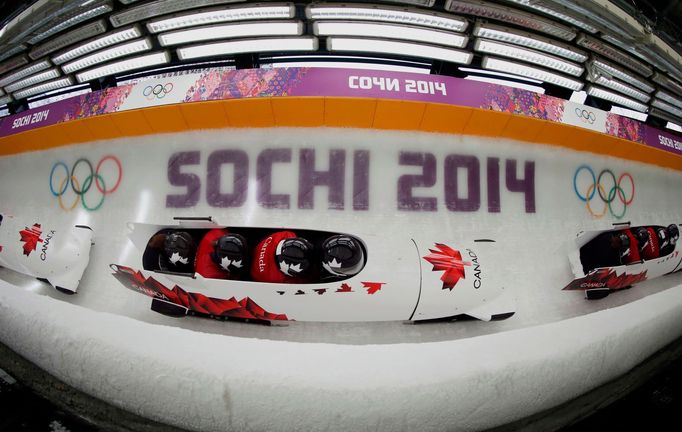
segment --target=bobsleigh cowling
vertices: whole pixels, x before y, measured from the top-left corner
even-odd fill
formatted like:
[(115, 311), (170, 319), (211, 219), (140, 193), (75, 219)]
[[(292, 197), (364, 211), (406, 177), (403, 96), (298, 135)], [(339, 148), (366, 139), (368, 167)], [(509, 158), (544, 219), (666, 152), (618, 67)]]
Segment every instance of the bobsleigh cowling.
[[(579, 232), (575, 240), (575, 248), (569, 255), (569, 262), (575, 278), (562, 289), (567, 290), (584, 290), (586, 298), (591, 300), (604, 298), (612, 292), (630, 287), (635, 284), (640, 282), (678, 271), (682, 268), (682, 247), (679, 240), (662, 254), (655, 258), (649, 259), (642, 259), (626, 264), (616, 263), (613, 259), (609, 261), (609, 253), (599, 241), (600, 236), (626, 229), (635, 229), (639, 227), (631, 227), (629, 223), (616, 224), (610, 229), (586, 231)], [(606, 265), (594, 265), (596, 255)], [(651, 226), (651, 228), (659, 228), (659, 226)]]
[[(366, 260), (360, 272), (344, 279), (328, 279), (292, 284), (256, 282), (251, 280), (207, 279), (196, 273), (181, 274), (163, 271), (154, 265), (154, 253), (150, 253), (150, 239), (160, 233), (181, 229), (198, 238), (210, 229), (221, 228), (244, 235), (254, 244), (281, 228), (249, 227), (230, 227), (202, 221), (184, 221), (177, 225), (156, 225), (132, 223), (129, 237), (140, 253), (133, 262), (111, 265), (114, 275), (125, 287), (153, 298), (151, 310), (173, 316), (197, 315), (220, 319), (235, 319), (265, 322), (298, 321), (354, 322), (361, 321), (425, 321), (455, 319), (466, 316), (486, 321), (506, 318), (514, 314), (514, 306), (503, 286), (503, 278), (495, 274), (495, 266), (491, 261), (497, 244), (493, 240), (477, 241), (433, 240), (407, 236), (387, 239), (374, 233), (350, 234), (363, 245)], [(318, 240), (337, 233), (306, 229), (287, 228), (317, 244)]]
[(89, 227), (82, 225), (63, 227), (52, 225), (46, 225), (33, 220), (29, 222), (4, 214), (0, 214), (0, 266), (46, 281), (60, 291), (71, 294), (75, 293), (85, 270), (89, 263), (93, 232)]

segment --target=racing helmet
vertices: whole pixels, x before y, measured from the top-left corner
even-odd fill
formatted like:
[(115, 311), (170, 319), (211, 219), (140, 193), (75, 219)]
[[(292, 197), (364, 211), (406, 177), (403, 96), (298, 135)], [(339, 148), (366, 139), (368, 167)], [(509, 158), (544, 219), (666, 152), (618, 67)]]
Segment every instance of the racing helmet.
[(314, 249), (311, 243), (307, 239), (297, 237), (281, 240), (277, 245), (275, 253), (275, 257), (279, 270), (288, 276), (295, 277), (304, 275), (310, 270)]
[(649, 235), (647, 228), (643, 227), (637, 227), (634, 231), (635, 238), (637, 239), (638, 244), (638, 248), (641, 252), (644, 248), (650, 240)]
[(333, 275), (338, 276), (352, 276), (358, 273), (362, 269), (364, 262), (364, 254), (361, 244), (354, 238), (347, 235), (335, 235), (326, 239), (322, 245), (322, 266), (324, 270)]
[(670, 241), (670, 239), (667, 228), (660, 227), (656, 227), (656, 232), (659, 244), (659, 248), (661, 249), (669, 245)]
[(182, 231), (177, 231), (167, 235), (164, 241), (164, 251), (170, 263), (174, 265), (181, 265), (194, 264), (192, 262), (195, 252), (195, 244), (193, 238), (188, 232)]
[(668, 236), (670, 240), (670, 244), (674, 245), (679, 238), (679, 229), (677, 225), (676, 224), (672, 224), (667, 227), (668, 235)]
[(621, 231), (620, 232), (614, 233), (612, 237), (612, 247), (618, 251), (620, 259), (630, 254), (630, 238), (625, 232)]
[(222, 269), (229, 272), (242, 270), (245, 266), (244, 265), (246, 254), (246, 239), (242, 236), (238, 234), (226, 234), (219, 238), (214, 245), (214, 250), (211, 254), (211, 260)]

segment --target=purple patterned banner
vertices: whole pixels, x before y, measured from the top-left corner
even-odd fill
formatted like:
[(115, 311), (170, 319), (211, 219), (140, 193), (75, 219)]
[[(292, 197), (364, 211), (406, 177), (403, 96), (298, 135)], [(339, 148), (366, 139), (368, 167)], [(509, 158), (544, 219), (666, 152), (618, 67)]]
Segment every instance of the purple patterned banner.
[(6, 117), (0, 123), (0, 137), (57, 123), (107, 113), (178, 103), (213, 100), (259, 97), (310, 96), (360, 97), (428, 102), (479, 108), (521, 115), (583, 127), (674, 153), (682, 155), (682, 137), (650, 127), (638, 121), (594, 108), (571, 103), (565, 100), (525, 90), (494, 84), (449, 77), (422, 74), (356, 69), (300, 68), (275, 68), (243, 70), (216, 70), (145, 81), (79, 96)]

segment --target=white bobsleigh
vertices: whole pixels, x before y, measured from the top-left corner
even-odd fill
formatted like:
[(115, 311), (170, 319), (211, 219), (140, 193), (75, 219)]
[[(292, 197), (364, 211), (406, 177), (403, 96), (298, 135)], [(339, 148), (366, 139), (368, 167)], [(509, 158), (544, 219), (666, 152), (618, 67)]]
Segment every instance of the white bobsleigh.
[[(651, 279), (680, 270), (682, 263), (681, 242), (677, 241), (673, 246), (672, 244), (657, 257), (648, 260), (642, 259), (626, 264), (609, 262), (609, 254), (613, 253), (603, 248), (604, 244), (599, 242), (600, 236), (625, 229), (634, 229), (639, 227), (630, 227), (629, 223), (617, 224), (611, 229), (580, 232), (576, 239), (576, 249), (569, 254), (569, 261), (575, 277), (563, 290), (583, 290), (587, 299), (599, 299), (605, 297), (614, 291), (626, 288), (645, 280)], [(611, 265), (594, 265), (600, 262)], [(657, 225), (650, 228), (659, 228)]]
[[(295, 284), (266, 283), (246, 280), (208, 279), (196, 273), (168, 273), (155, 266), (159, 253), (149, 248), (150, 239), (158, 233), (181, 229), (199, 237), (210, 229), (226, 227), (209, 222), (185, 221), (178, 225), (168, 226), (130, 223), (132, 231), (129, 236), (140, 253), (132, 263), (111, 264), (113, 274), (124, 286), (153, 298), (151, 310), (173, 316), (196, 315), (222, 319), (236, 319), (272, 322), (285, 320), (308, 321), (423, 321), (460, 318), (466, 316), (486, 321), (507, 318), (514, 313), (513, 299), (504, 290), (504, 275), (498, 273), (493, 260), (497, 243), (491, 240), (458, 241), (446, 238), (433, 240), (410, 236), (386, 238), (373, 234), (350, 234), (364, 245), (366, 261), (360, 273), (346, 279), (326, 280)], [(279, 228), (227, 227), (229, 231), (244, 234), (252, 246)], [(299, 229), (292, 229), (296, 234), (313, 240), (338, 233)]]
[(93, 232), (89, 227), (80, 225), (65, 227), (48, 226), (33, 220), (18, 220), (12, 216), (0, 214), (0, 266), (46, 281), (60, 291), (71, 294), (76, 292), (82, 276), (89, 262), (90, 252)]

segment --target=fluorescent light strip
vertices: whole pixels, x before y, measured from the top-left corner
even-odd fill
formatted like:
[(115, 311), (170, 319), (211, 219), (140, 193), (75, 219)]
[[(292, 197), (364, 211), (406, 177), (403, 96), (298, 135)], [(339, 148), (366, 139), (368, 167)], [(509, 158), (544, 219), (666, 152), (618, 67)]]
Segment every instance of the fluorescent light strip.
[(617, 62), (647, 77), (651, 75), (653, 71), (649, 66), (639, 61), (619, 50), (610, 46), (599, 40), (586, 35), (580, 35), (576, 41), (577, 44), (593, 51), (601, 55)]
[(519, 80), (526, 82), (538, 84), (542, 84), (543, 82), (539, 80), (531, 78), (518, 76), (513, 74), (496, 71), (494, 71), (465, 67), (457, 67), (461, 71), (467, 73), (467, 76), (483, 75), (490, 76), (498, 78), (509, 78)]
[(505, 0), (512, 3), (519, 4), (538, 11), (568, 23), (591, 33), (597, 33), (598, 29), (570, 15), (548, 6), (543, 2), (536, 0)]
[(99, 78), (112, 75), (123, 72), (169, 63), (170, 57), (168, 53), (164, 51), (141, 56), (130, 58), (122, 61), (110, 63), (99, 67), (87, 70), (76, 75), (78, 82), (87, 82)]
[(576, 91), (582, 89), (583, 83), (575, 79), (562, 75), (556, 73), (533, 67), (492, 57), (484, 56), (482, 62), (483, 68), (497, 71), (511, 73), (536, 79), (570, 89)]
[(162, 46), (176, 45), (209, 40), (254, 37), (283, 36), (300, 36), (303, 32), (303, 23), (299, 21), (293, 22), (251, 22), (236, 24), (220, 25), (208, 26), (194, 29), (171, 32), (159, 35), (159, 41)]
[(15, 46), (12, 48), (1, 53), (0, 54), (0, 61), (4, 61), (4, 60), (22, 52), (26, 50), (26, 46), (22, 44)]
[(613, 105), (609, 111), (613, 113), (622, 116), (628, 117), (643, 122), (645, 122), (648, 116), (646, 113), (641, 113), (641, 112), (622, 107), (615, 105)]
[(309, 19), (316, 20), (358, 20), (384, 22), (421, 26), (461, 32), (467, 28), (468, 22), (466, 19), (450, 15), (444, 15), (433, 13), (423, 13), (402, 9), (361, 5), (309, 5), (306, 9), (306, 15)]
[(391, 39), (398, 39), (457, 47), (464, 47), (469, 39), (465, 36), (455, 33), (401, 25), (356, 22), (342, 21), (319, 21), (313, 23), (313, 33), (318, 36), (342, 36), (373, 37)]
[(667, 112), (674, 115), (679, 118), (682, 118), (682, 110), (674, 106), (664, 102), (658, 99), (654, 99), (651, 103), (651, 106)]
[(594, 83), (611, 89), (643, 102), (647, 102), (651, 99), (649, 95), (623, 83), (615, 79), (609, 78), (605, 76), (600, 76), (592, 80)]
[(52, 58), (53, 63), (59, 65), (73, 59), (97, 50), (119, 43), (136, 38), (141, 36), (141, 31), (136, 25), (128, 28), (116, 31), (90, 41), (62, 53)]
[(66, 77), (58, 80), (53, 81), (45, 83), (19, 91), (14, 93), (14, 97), (17, 99), (21, 99), (38, 94), (53, 90), (64, 87), (67, 87), (73, 84), (73, 81), (71, 77)]
[(646, 112), (648, 107), (644, 104), (638, 102), (634, 100), (621, 95), (599, 87), (592, 86), (588, 86), (586, 92), (591, 96), (609, 101), (641, 112)]
[(679, 122), (679, 120), (675, 120), (677, 121), (675, 122), (670, 121), (668, 121), (665, 127), (668, 129), (669, 129), (682, 133), (682, 127), (676, 123), (677, 122)]
[(170, 18), (155, 20), (147, 23), (147, 28), (151, 33), (155, 33), (188, 27), (226, 22), (249, 20), (282, 19), (290, 19), (295, 17), (295, 6), (292, 4), (274, 4), (272, 5), (260, 5), (248, 7), (228, 8), (207, 11), (170, 17)]
[(59, 71), (55, 68), (54, 68), (47, 71), (41, 72), (6, 86), (5, 89), (8, 92), (12, 93), (22, 88), (26, 87), (45, 81), (56, 78), (60, 76)]
[(431, 7), (435, 4), (435, 0), (389, 0), (396, 3), (401, 3), (415, 5), (425, 7)]
[(669, 121), (667, 122), (672, 122), (676, 124), (682, 124), (682, 117), (677, 117), (664, 111), (654, 107), (650, 107), (649, 111), (649, 115), (661, 119)]
[(654, 92), (655, 88), (647, 83), (642, 78), (638, 78), (633, 74), (629, 74), (618, 67), (601, 59), (593, 58), (587, 65), (596, 68), (598, 72), (602, 72), (625, 81), (637, 87), (647, 93)]
[(177, 49), (178, 57), (183, 60), (206, 57), (231, 55), (244, 53), (261, 52), (309, 51), (315, 51), (318, 47), (318, 38), (308, 37), (300, 38), (253, 39), (251, 39), (185, 47)]
[(682, 84), (679, 83), (660, 72), (656, 71), (652, 77), (652, 80), (658, 84), (665, 87), (670, 90), (682, 96)]
[(659, 90), (653, 95), (657, 98), (661, 100), (676, 106), (682, 109), (682, 100), (672, 95), (662, 91), (663, 90)]
[(103, 20), (98, 20), (94, 22), (78, 28), (61, 36), (55, 38), (41, 45), (36, 47), (30, 51), (29, 55), (32, 59), (36, 59), (65, 47), (97, 35), (104, 33), (106, 30), (106, 22)]
[(0, 87), (5, 87), (6, 85), (33, 74), (40, 71), (47, 69), (51, 66), (49, 62), (45, 60), (33, 63), (26, 67), (20, 70), (13, 73), (0, 78)]
[(10, 71), (18, 67), (26, 64), (29, 62), (28, 58), (24, 55), (20, 56), (17, 56), (0, 64), (0, 74)]
[(8, 96), (3, 96), (5, 97), (0, 97), (0, 106), (5, 105), (12, 101), (12, 98)]
[(582, 63), (588, 59), (587, 54), (559, 41), (546, 38), (530, 33), (493, 24), (485, 23), (477, 23), (474, 28), (473, 32), (474, 36), (482, 37), (487, 39), (496, 40), (535, 49), (564, 57), (571, 60)]
[(239, 2), (245, 0), (158, 0), (145, 3), (139, 6), (128, 8), (121, 12), (113, 14), (109, 17), (110, 21), (114, 27), (120, 27), (135, 22), (158, 16), (195, 8), (222, 4)]
[(4, 96), (5, 94), (5, 93), (1, 88), (0, 90), (0, 96)]
[(460, 1), (448, 0), (445, 6), (446, 10), (458, 13), (477, 16), (501, 21), (549, 34), (564, 40), (570, 41), (575, 38), (576, 32), (570, 28), (539, 16), (527, 13), (501, 5), (475, 0)]
[(474, 45), (474, 50), (477, 51), (504, 56), (550, 68), (575, 76), (581, 76), (585, 68), (557, 57), (547, 55), (530, 49), (524, 48), (509, 44), (483, 39), (477, 39)]
[(151, 42), (148, 38), (144, 38), (138, 40), (114, 46), (108, 49), (103, 50), (77, 60), (66, 64), (61, 67), (64, 73), (70, 73), (101, 63), (121, 57), (145, 51), (151, 50), (152, 46)]
[(469, 52), (434, 46), (404, 42), (382, 40), (377, 39), (344, 38), (340, 37), (329, 37), (327, 40), (327, 49), (332, 52), (337, 51), (346, 51), (376, 53), (380, 53), (392, 55), (402, 55), (421, 58), (434, 59), (455, 63), (468, 64), (473, 60), (473, 54)]
[(28, 40), (29, 44), (35, 44), (61, 31), (80, 23), (95, 17), (112, 11), (112, 4), (103, 4), (98, 6), (67, 19), (63, 20), (59, 20), (59, 24), (52, 26), (51, 24), (48, 30)]

